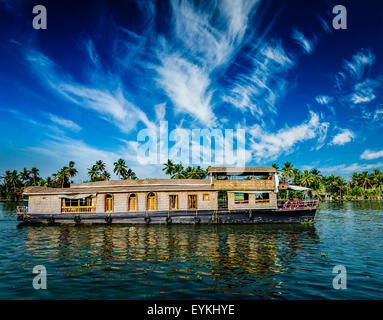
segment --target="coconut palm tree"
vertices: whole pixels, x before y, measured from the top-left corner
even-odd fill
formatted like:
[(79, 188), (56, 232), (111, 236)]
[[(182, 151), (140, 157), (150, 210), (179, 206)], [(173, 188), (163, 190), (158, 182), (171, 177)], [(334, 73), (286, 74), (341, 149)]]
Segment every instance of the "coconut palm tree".
[(127, 166), (125, 162), (126, 161), (121, 158), (114, 162), (114, 167), (113, 172), (118, 176), (120, 176), (120, 179), (126, 179), (127, 173)]
[(368, 189), (372, 187), (373, 182), (372, 181), (373, 177), (372, 175), (367, 172), (369, 171), (365, 171), (361, 173), (360, 180), (360, 184), (364, 189)]
[(68, 169), (67, 167), (69, 177), (72, 178), (77, 175), (78, 172), (77, 169), (74, 168), (75, 163), (74, 161), (70, 161), (68, 165)]
[(279, 166), (277, 165), (279, 164), (274, 163), (273, 162), (272, 167), (275, 168), (277, 174), (279, 174), (280, 170)]
[(88, 168), (88, 175), (91, 179), (91, 181), (97, 181), (97, 180), (99, 177), (99, 172), (96, 165), (94, 165), (90, 168)]
[(57, 181), (60, 183), (62, 188), (69, 185), (69, 181), (70, 175), (68, 168), (69, 169), (68, 167), (64, 166), (57, 172), (56, 177)]
[(20, 179), (22, 180), (23, 184), (27, 184), (26, 183), (30, 178), (30, 171), (29, 171), (25, 168), (23, 168), (23, 169), (19, 174)]
[(339, 191), (339, 195), (340, 201), (342, 198), (342, 193), (347, 187), (347, 182), (342, 178), (344, 177), (339, 176), (337, 178), (336, 176), (335, 185), (336, 187)]
[(17, 170), (12, 170), (7, 178), (7, 183), (13, 187), (13, 192), (16, 192), (17, 190), (17, 185), (18, 187), (21, 183), (20, 179), (19, 181), (19, 176)]
[(307, 170), (305, 170), (302, 175), (301, 175), (299, 180), (299, 184), (304, 187), (309, 187), (309, 188), (314, 184), (315, 180), (312, 174)]
[(166, 172), (164, 173), (167, 175), (172, 175), (174, 172), (174, 164), (172, 160), (168, 159), (168, 161), (162, 165), (164, 165), (164, 168), (161, 170)]
[(137, 179), (137, 177), (135, 173), (132, 169), (129, 168), (126, 173), (126, 179), (135, 180)]
[(285, 162), (284, 165), (281, 170), (282, 172), (282, 180), (285, 182), (289, 182), (289, 181), (293, 176), (293, 164), (292, 166), (291, 162)]
[(30, 171), (31, 177), (32, 175), (33, 185), (36, 185), (37, 183), (38, 178), (39, 180), (39, 169), (38, 169), (34, 167), (32, 167)]
[(98, 171), (99, 172), (101, 173), (105, 171), (106, 167), (106, 165), (102, 160), (98, 160), (95, 165)]
[(109, 172), (105, 171), (104, 171), (101, 177), (101, 180), (110, 180), (111, 176)]
[(171, 177), (173, 179), (180, 179), (184, 178), (184, 168), (181, 164), (177, 164), (174, 166), (174, 170), (173, 173)]

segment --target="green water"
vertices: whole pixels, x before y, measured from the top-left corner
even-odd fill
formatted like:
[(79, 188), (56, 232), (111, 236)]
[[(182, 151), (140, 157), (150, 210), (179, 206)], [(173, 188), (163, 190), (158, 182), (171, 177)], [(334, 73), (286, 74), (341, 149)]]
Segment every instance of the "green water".
[[(50, 227), (20, 226), (16, 220), (15, 203), (0, 203), (0, 299), (383, 299), (383, 203), (375, 202), (321, 203), (314, 225), (225, 225), (219, 226), (195, 225), (83, 226), (54, 226)], [(45, 265), (47, 272), (47, 290), (34, 290), (32, 284), (33, 277), (32, 270), (35, 265)], [(347, 272), (347, 290), (335, 290), (332, 285), (334, 276), (331, 271), (335, 265), (345, 265)], [(328, 255), (321, 257), (321, 251)]]

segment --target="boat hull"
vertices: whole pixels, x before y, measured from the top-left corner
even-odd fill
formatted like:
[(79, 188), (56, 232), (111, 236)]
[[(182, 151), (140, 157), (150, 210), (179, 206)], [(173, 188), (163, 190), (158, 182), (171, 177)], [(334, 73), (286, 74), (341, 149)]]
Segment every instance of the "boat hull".
[(58, 224), (123, 224), (258, 224), (281, 223), (295, 223), (310, 222), (314, 220), (316, 208), (305, 208), (303, 209), (286, 209), (264, 210), (257, 209), (228, 211), (222, 210), (217, 211), (213, 210), (199, 210), (198, 212), (188, 211), (167, 212), (159, 211), (141, 212), (101, 213), (81, 213), (59, 214), (45, 214), (23, 213), (18, 214), (17, 220), (21, 221), (26, 224), (47, 224), (51, 225)]

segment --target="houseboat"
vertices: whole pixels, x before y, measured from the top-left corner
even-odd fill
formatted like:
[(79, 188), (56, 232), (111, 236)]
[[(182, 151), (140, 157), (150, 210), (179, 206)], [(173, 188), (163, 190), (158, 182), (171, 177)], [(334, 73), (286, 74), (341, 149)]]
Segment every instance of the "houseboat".
[(71, 184), (69, 188), (51, 188), (35, 186), (29, 187), (24, 192), (28, 197), (28, 207), (18, 207), (18, 220), (27, 223), (45, 223), (49, 224), (70, 223), (78, 224), (91, 223), (113, 224), (118, 223), (167, 224), (175, 223), (196, 224), (217, 224), (238, 223), (242, 224), (265, 223), (296, 223), (313, 221), (318, 203), (314, 201), (304, 201), (296, 200), (277, 202), (277, 194), (280, 189), (288, 188), (287, 184), (280, 184), (276, 170), (271, 167), (210, 167), (208, 173), (209, 179), (150, 179), (102, 181)]

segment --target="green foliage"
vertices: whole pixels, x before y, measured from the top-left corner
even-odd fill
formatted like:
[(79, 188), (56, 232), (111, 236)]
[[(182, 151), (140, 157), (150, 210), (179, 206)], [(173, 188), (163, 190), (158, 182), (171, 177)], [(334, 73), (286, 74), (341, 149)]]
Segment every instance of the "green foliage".
[(164, 165), (164, 168), (162, 169), (165, 173), (166, 175), (170, 175), (171, 179), (203, 179), (207, 177), (208, 173), (208, 168), (204, 170), (199, 166), (195, 167), (189, 166), (185, 168), (180, 164), (174, 164), (172, 160), (168, 159), (168, 161), (162, 165)]
[[(376, 169), (371, 172), (353, 173), (349, 181), (345, 180), (343, 177), (332, 174), (329, 176), (322, 175), (318, 169), (312, 169), (311, 171), (305, 170), (303, 172), (294, 167), (291, 162), (286, 162), (281, 169), (281, 180), (292, 184), (310, 188), (312, 195), (321, 198), (326, 194), (333, 200), (382, 200), (383, 196), (383, 173), (378, 169)], [(281, 190), (279, 193), (279, 197), (283, 199), (292, 199), (295, 197), (301, 198), (303, 194), (299, 194), (298, 192), (289, 190)], [(273, 166), (279, 172), (279, 165), (274, 163)]]

